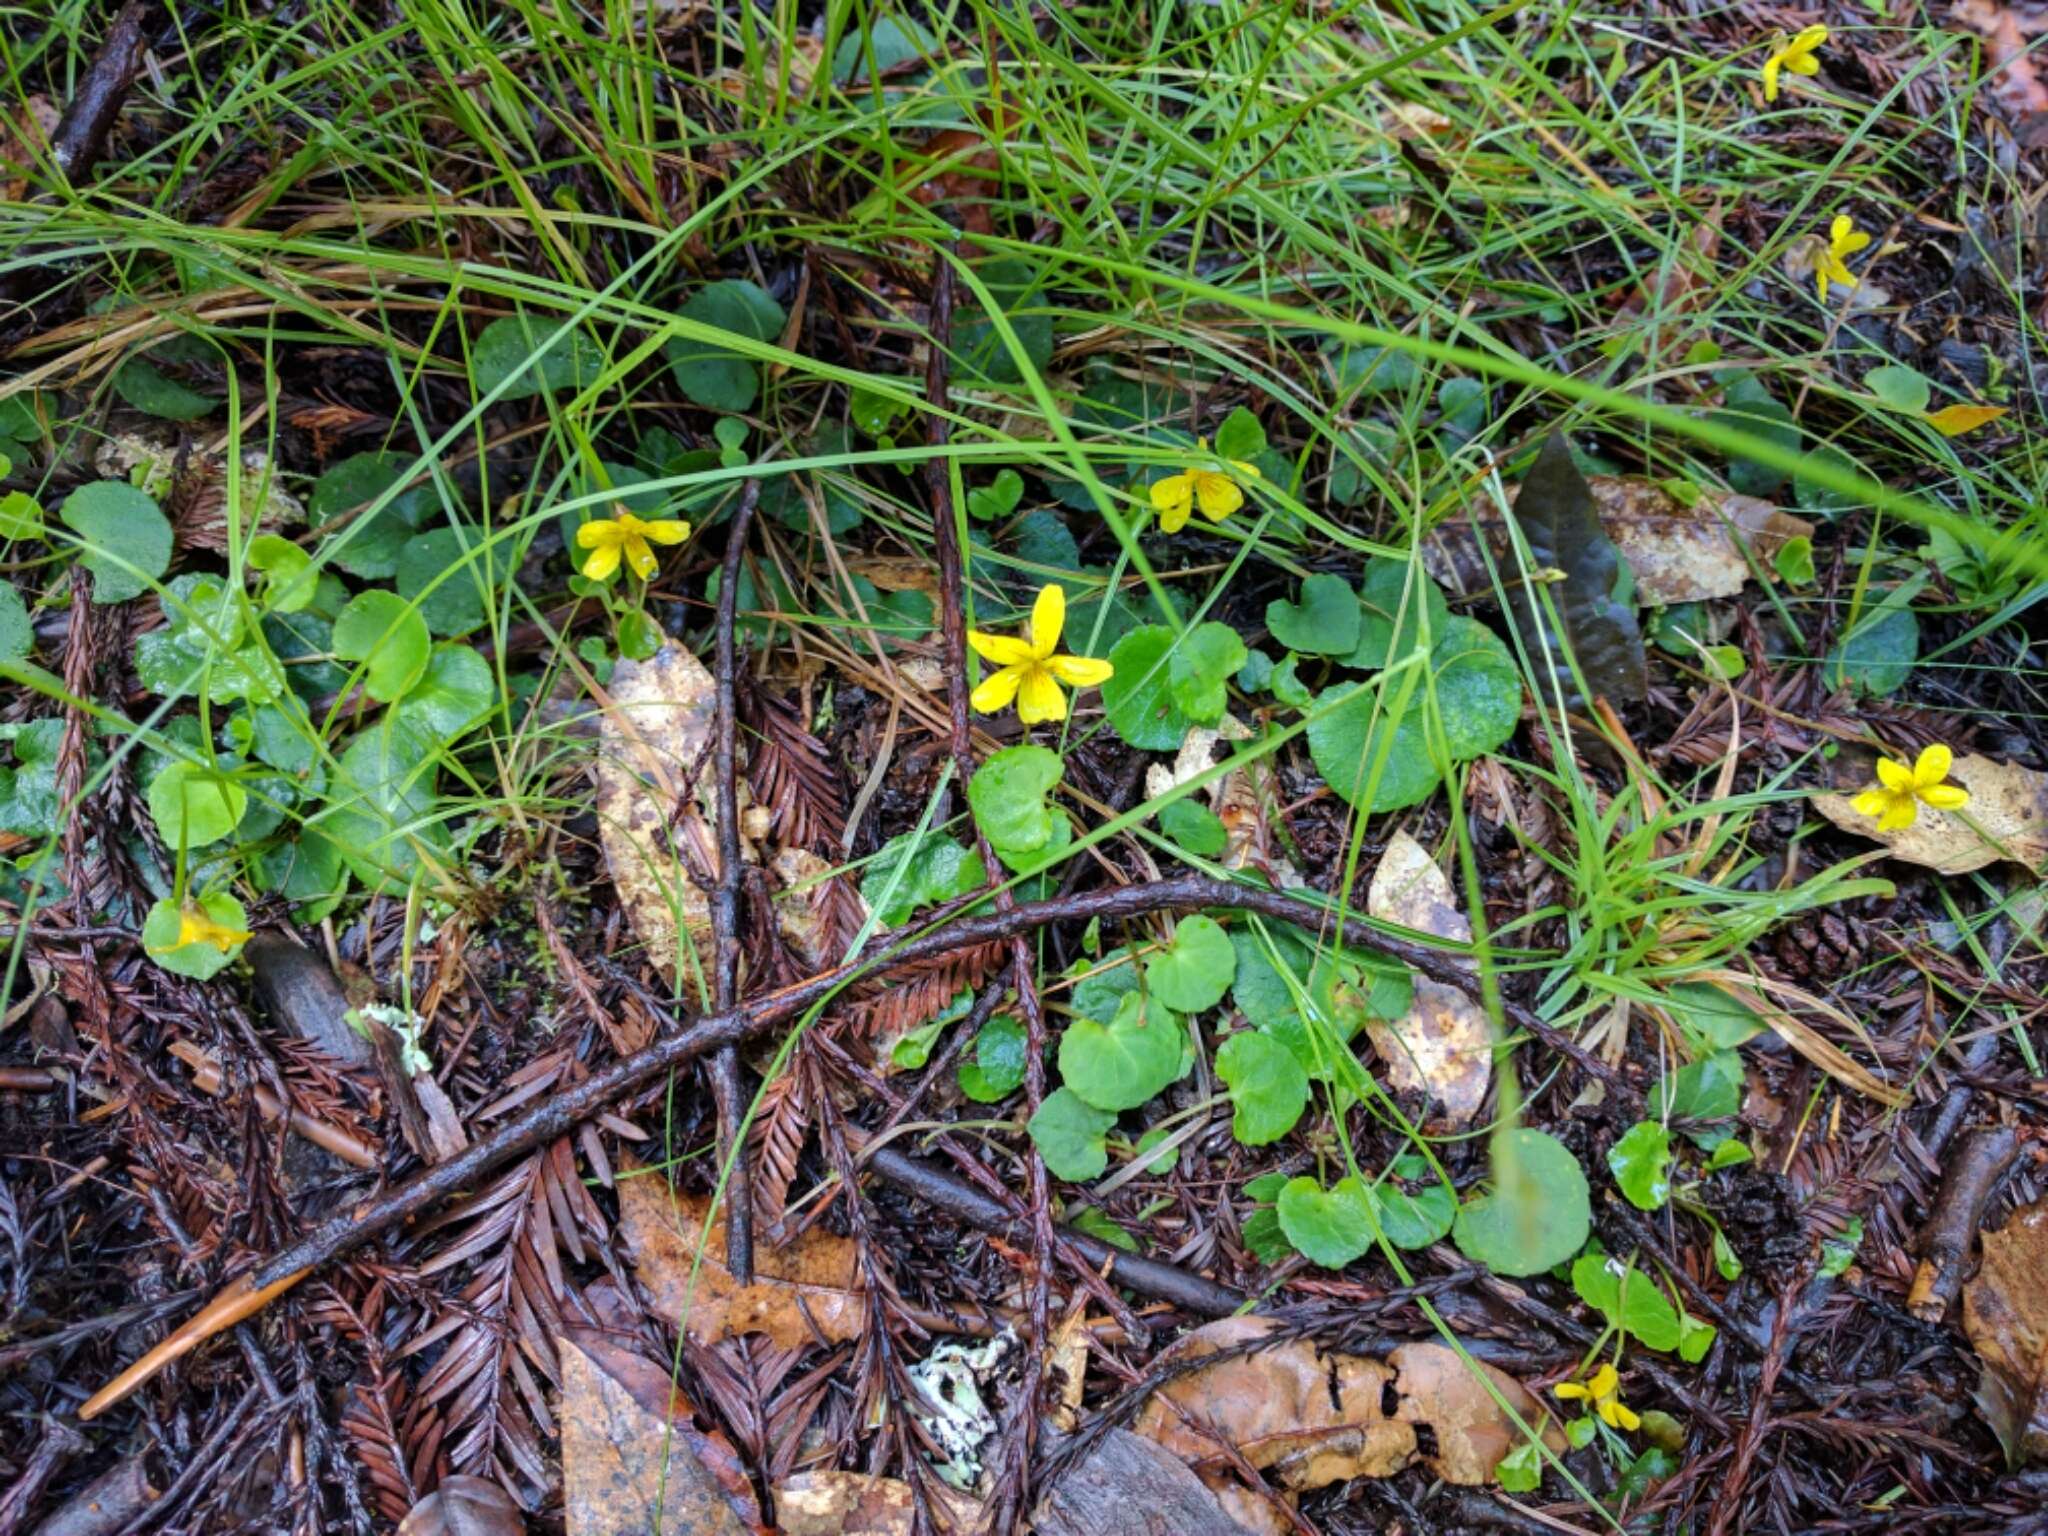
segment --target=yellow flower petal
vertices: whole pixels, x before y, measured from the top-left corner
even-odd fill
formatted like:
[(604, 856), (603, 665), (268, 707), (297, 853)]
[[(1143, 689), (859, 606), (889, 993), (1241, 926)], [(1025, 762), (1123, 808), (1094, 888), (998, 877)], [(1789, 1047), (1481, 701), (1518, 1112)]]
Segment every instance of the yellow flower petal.
[(1033, 666), (1023, 670), (1017, 701), (1020, 720), (1027, 725), (1063, 720), (1067, 714), (1067, 701), (1053, 675), (1043, 667)]
[(1953, 761), (1953, 751), (1945, 744), (1936, 743), (1928, 746), (1920, 753), (1914, 765), (1912, 777), (1915, 789), (1921, 789), (1940, 784), (1948, 777)]
[(1036, 659), (1035, 654), (1027, 641), (1021, 638), (998, 635), (971, 629), (965, 634), (968, 645), (983, 658), (1001, 667), (1011, 667), (1028, 663)]
[(651, 579), (658, 571), (658, 560), (644, 538), (636, 530), (623, 540), (626, 559), (636, 576), (643, 580)]
[(621, 560), (621, 540), (607, 540), (593, 545), (593, 551), (583, 564), (582, 573), (588, 580), (601, 581), (612, 575), (619, 567)]
[(1785, 61), (1785, 55), (1782, 51), (1772, 53), (1765, 61), (1762, 72), (1764, 91), (1767, 103), (1775, 102), (1779, 93), (1779, 72)]
[(1188, 520), (1194, 502), (1194, 480), (1192, 474), (1180, 474), (1153, 483), (1150, 487), (1150, 499), (1159, 516), (1161, 530), (1168, 533), (1178, 532)]
[(1880, 758), (1876, 764), (1876, 772), (1881, 785), (1895, 794), (1908, 793), (1912, 790), (1914, 781), (1913, 771), (1907, 764), (1887, 758)]
[(1590, 1398), (1591, 1394), (1585, 1385), (1574, 1382), (1561, 1382), (1553, 1387), (1554, 1394), (1561, 1399), (1570, 1400), (1582, 1400)]
[(1918, 815), (1918, 803), (1910, 797), (1893, 797), (1884, 813), (1880, 815), (1878, 823), (1880, 831), (1902, 830), (1914, 826)]
[(1076, 688), (1086, 688), (1098, 686), (1113, 675), (1113, 667), (1108, 661), (1074, 656), (1058, 655), (1046, 659), (1045, 668), (1058, 680)]
[(2008, 413), (2008, 406), (1956, 403), (1925, 414), (1924, 420), (1944, 436), (1952, 438), (1962, 435), (1995, 421)]
[(1245, 498), (1242, 489), (1227, 476), (1216, 472), (1200, 471), (1194, 475), (1197, 498), (1201, 512), (1213, 522), (1220, 522), (1243, 507)]
[(1058, 644), (1064, 624), (1066, 606), (1063, 588), (1056, 583), (1050, 583), (1041, 588), (1034, 605), (1029, 630), (1031, 649), (1034, 656), (1041, 660), (1052, 655)]
[(623, 531), (616, 522), (609, 520), (594, 520), (583, 523), (577, 530), (576, 536), (578, 545), (588, 550), (609, 545), (616, 546), (623, 538)]
[(674, 545), (682, 542), (690, 536), (691, 526), (687, 521), (671, 519), (661, 519), (643, 523), (639, 531), (648, 539), (663, 545)]
[(1611, 1363), (1603, 1363), (1596, 1371), (1588, 1384), (1590, 1391), (1595, 1398), (1606, 1398), (1612, 1396), (1616, 1390), (1619, 1382), (1618, 1371)]
[(1966, 789), (1958, 785), (1941, 784), (1927, 787), (1919, 792), (1919, 799), (1932, 809), (1944, 811), (1958, 810), (1967, 805), (1970, 797)]
[(971, 694), (970, 701), (978, 712), (993, 714), (1006, 709), (1017, 694), (1026, 669), (1020, 665), (1005, 666), (988, 676)]
[(1640, 1427), (1640, 1417), (1616, 1398), (1602, 1405), (1602, 1413), (1609, 1425), (1627, 1431), (1634, 1431)]
[(1885, 789), (1873, 787), (1860, 792), (1851, 798), (1851, 806), (1859, 814), (1873, 818), (1880, 818), (1893, 803), (1896, 797)]

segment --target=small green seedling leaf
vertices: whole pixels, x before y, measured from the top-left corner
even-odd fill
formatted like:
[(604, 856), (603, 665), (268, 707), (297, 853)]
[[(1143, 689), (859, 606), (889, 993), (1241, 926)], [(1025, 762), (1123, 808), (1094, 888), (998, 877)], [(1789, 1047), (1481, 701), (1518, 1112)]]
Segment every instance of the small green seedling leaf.
[(1573, 1287), (1582, 1300), (1647, 1348), (1667, 1353), (1677, 1348), (1682, 1338), (1681, 1316), (1652, 1278), (1608, 1255), (1589, 1254), (1577, 1259), (1572, 1268)]
[(1680, 1122), (1687, 1135), (1702, 1147), (1710, 1148), (1727, 1138), (1728, 1131), (1716, 1123), (1730, 1120), (1739, 1112), (1743, 1070), (1738, 1053), (1721, 1050), (1664, 1076), (1648, 1098), (1648, 1112), (1659, 1119)]
[(1540, 1446), (1534, 1440), (1526, 1440), (1500, 1460), (1495, 1469), (1495, 1477), (1502, 1491), (1512, 1493), (1534, 1493), (1542, 1484), (1543, 1464)]
[(33, 497), (22, 491), (10, 491), (0, 496), (0, 539), (15, 541), (44, 538), (46, 534), (45, 516), (40, 503)]
[(1816, 580), (1813, 544), (1810, 536), (1800, 535), (1789, 539), (1780, 547), (1774, 558), (1774, 567), (1779, 579), (1792, 586), (1809, 586)]
[(1704, 1359), (1717, 1336), (1717, 1327), (1703, 1320), (1686, 1314), (1681, 1317), (1681, 1329), (1677, 1350), (1680, 1360), (1694, 1365)]
[(1046, 805), (1046, 795), (1061, 781), (1062, 762), (1056, 753), (1036, 745), (1026, 744), (1003, 749), (991, 755), (976, 773), (969, 786), (968, 799), (976, 822), (992, 848), (1002, 855), (1028, 854), (1044, 848), (1054, 837), (1055, 812)]
[(884, 927), (900, 927), (921, 907), (938, 904), (985, 887), (989, 876), (978, 853), (939, 833), (926, 831), (921, 838), (915, 832), (896, 836), (871, 860), (861, 882), (861, 894)]
[(1166, 1006), (1183, 1014), (1198, 1013), (1221, 1000), (1236, 973), (1236, 954), (1229, 937), (1212, 918), (1199, 914), (1180, 919), (1170, 946), (1148, 959), (1145, 975), (1147, 988)]
[(78, 561), (94, 576), (92, 598), (97, 603), (123, 602), (141, 594), (168, 569), (173, 545), (172, 527), (149, 494), (123, 481), (110, 480), (87, 483), (71, 493), (59, 509), (60, 520), (82, 541)]
[(1005, 1098), (1023, 1083), (1027, 1060), (1027, 1040), (1022, 1024), (1011, 1014), (997, 1014), (984, 1025), (976, 1038), (973, 1060), (962, 1062), (958, 1071), (960, 1086), (967, 1097), (976, 1102), (993, 1103)]
[(1234, 409), (1218, 429), (1214, 441), (1216, 455), (1227, 460), (1252, 460), (1267, 447), (1267, 436), (1257, 417), (1247, 408), (1241, 406)]
[[(1393, 1246), (1406, 1250), (1420, 1250), (1438, 1242), (1451, 1231), (1456, 1213), (1456, 1198), (1449, 1187), (1430, 1175), (1423, 1158), (1408, 1152), (1395, 1160), (1390, 1176), (1368, 1187), (1383, 1232)], [(1421, 1185), (1415, 1192), (1405, 1190), (1397, 1179)]]
[(207, 936), (180, 942), (187, 929), (181, 904), (171, 898), (160, 899), (151, 906), (142, 931), (142, 943), (149, 959), (169, 972), (206, 981), (228, 966), (241, 952), (248, 938), (246, 909), (227, 892), (218, 892), (199, 897), (193, 905)]
[(1266, 625), (1276, 641), (1295, 652), (1324, 655), (1350, 655), (1358, 645), (1362, 615), (1357, 596), (1341, 576), (1316, 572), (1305, 579), (1298, 603), (1277, 599), (1267, 604)]
[(1717, 1271), (1724, 1279), (1732, 1281), (1740, 1277), (1744, 1267), (1723, 1231), (1718, 1226), (1713, 1230), (1712, 1249), (1713, 1260)]
[(1186, 1035), (1177, 1017), (1162, 1004), (1134, 993), (1126, 994), (1108, 1026), (1086, 1017), (1074, 1018), (1062, 1036), (1059, 1049), (1059, 1068), (1065, 1085), (1098, 1110), (1117, 1112), (1142, 1105), (1178, 1077)]
[(247, 795), (243, 788), (222, 772), (183, 760), (174, 760), (158, 771), (147, 786), (146, 799), (158, 834), (170, 848), (194, 848), (225, 838), (238, 825), (247, 809)]
[(988, 485), (971, 489), (967, 497), (967, 508), (971, 516), (981, 521), (994, 521), (1009, 516), (1021, 502), (1025, 488), (1024, 480), (1016, 469), (1006, 468), (1000, 471)]
[(1169, 656), (1169, 682), (1174, 702), (1179, 711), (1198, 724), (1213, 724), (1221, 717), (1228, 702), (1227, 687), (1229, 679), (1241, 668), (1248, 654), (1242, 641), (1235, 631), (1221, 623), (1205, 622), (1183, 637)]
[(1517, 1277), (1540, 1273), (1567, 1259), (1584, 1245), (1590, 1226), (1590, 1195), (1583, 1170), (1562, 1143), (1545, 1133), (1525, 1127), (1499, 1132), (1493, 1141), (1493, 1184), (1489, 1191), (1463, 1204), (1454, 1223), (1454, 1241), (1463, 1255), (1503, 1276)]
[(262, 534), (251, 540), (246, 557), (247, 565), (265, 575), (263, 601), (272, 612), (285, 613), (300, 612), (313, 601), (318, 583), (318, 573), (312, 569), (312, 557), (295, 543), (278, 535)]
[(1914, 368), (1902, 365), (1885, 365), (1871, 370), (1865, 377), (1865, 383), (1880, 402), (1890, 409), (1907, 415), (1918, 416), (1925, 412), (1931, 400), (1931, 384), (1927, 377)]
[(1289, 1242), (1314, 1263), (1339, 1270), (1371, 1250), (1375, 1241), (1373, 1201), (1361, 1179), (1347, 1175), (1326, 1192), (1313, 1177), (1293, 1177), (1280, 1192), (1276, 1204), (1280, 1225)]
[(394, 592), (375, 589), (358, 594), (343, 610), (334, 624), (333, 650), (342, 659), (365, 664), (364, 691), (372, 698), (386, 703), (401, 698), (425, 674), (433, 642), (426, 623), (417, 610)]
[(1712, 1149), (1706, 1165), (1709, 1172), (1748, 1163), (1753, 1160), (1754, 1155), (1748, 1145), (1731, 1135)]
[(1920, 632), (1917, 618), (1909, 605), (1894, 596), (1858, 618), (1850, 632), (1837, 640), (1829, 653), (1823, 675), (1830, 688), (1847, 686), (1866, 696), (1884, 697), (1897, 692), (1909, 678), (1920, 651)]
[(1240, 1144), (1257, 1147), (1279, 1139), (1294, 1128), (1308, 1102), (1309, 1086), (1306, 1074), (1289, 1048), (1260, 1033), (1248, 1031), (1231, 1036), (1217, 1051), (1215, 1065), (1218, 1076), (1229, 1086), (1233, 1107), (1232, 1132)]
[(1823, 1242), (1820, 1255), (1819, 1274), (1830, 1278), (1839, 1277), (1852, 1265), (1864, 1236), (1863, 1222), (1860, 1215), (1851, 1217), (1843, 1231), (1836, 1237)]
[(1654, 1121), (1643, 1121), (1632, 1127), (1608, 1152), (1608, 1163), (1618, 1185), (1632, 1204), (1643, 1210), (1656, 1210), (1666, 1204), (1670, 1195), (1670, 1169), (1672, 1158), (1669, 1133), (1663, 1125)]
[(1223, 852), (1229, 843), (1227, 829), (1215, 814), (1192, 799), (1183, 799), (1169, 803), (1159, 814), (1159, 826), (1162, 833), (1187, 853), (1199, 857), (1213, 857)]
[(1069, 1181), (1083, 1181), (1099, 1177), (1107, 1167), (1106, 1133), (1115, 1124), (1116, 1114), (1092, 1107), (1069, 1088), (1063, 1087), (1046, 1096), (1028, 1122), (1027, 1130), (1047, 1168), (1055, 1177)]

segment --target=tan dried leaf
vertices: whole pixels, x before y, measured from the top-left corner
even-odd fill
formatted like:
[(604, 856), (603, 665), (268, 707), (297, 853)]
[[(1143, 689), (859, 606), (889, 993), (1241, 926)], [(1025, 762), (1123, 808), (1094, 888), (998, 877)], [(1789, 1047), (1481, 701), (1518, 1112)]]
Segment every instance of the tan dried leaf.
[[(775, 1487), (778, 1536), (911, 1536), (914, 1527), (915, 1495), (909, 1484), (899, 1480), (846, 1471), (824, 1470), (798, 1473)], [(948, 1531), (960, 1536), (986, 1529), (987, 1512), (980, 1502), (935, 1481), (932, 1492)]]
[[(675, 1192), (659, 1173), (640, 1172), (617, 1180), (622, 1232), (655, 1312), (705, 1346), (749, 1331), (765, 1334), (777, 1346), (797, 1349), (822, 1338), (828, 1344), (856, 1339), (861, 1333), (865, 1308), (853, 1243), (814, 1227), (785, 1247), (758, 1246), (754, 1283), (740, 1286), (724, 1266), (724, 1219), (714, 1220), (704, 1241), (709, 1198)], [(692, 1271), (701, 1245), (702, 1257), (692, 1289)]]
[[(1814, 525), (1754, 497), (1702, 490), (1692, 506), (1685, 505), (1653, 481), (1642, 477), (1588, 476), (1603, 527), (1628, 561), (1640, 601), (1658, 605), (1738, 595), (1752, 574), (1745, 549), (1764, 567), (1791, 538), (1812, 535)], [(1506, 528), (1490, 499), (1480, 499), (1442, 525), (1423, 546), (1425, 567), (1441, 583), (1460, 593), (1489, 591), (1491, 578), (1478, 552), (1472, 526), (1476, 518), (1498, 562), (1507, 556)], [(1511, 506), (1520, 486), (1507, 489)]]
[(688, 1436), (676, 1433), (662, 1415), (647, 1410), (624, 1385), (612, 1378), (572, 1339), (558, 1340), (563, 1382), (558, 1419), (561, 1429), (565, 1527), (570, 1536), (748, 1536), (748, 1530), (727, 1502), (722, 1490), (691, 1449)]
[[(1397, 1021), (1368, 1020), (1366, 1028), (1393, 1085), (1401, 1091), (1425, 1092), (1444, 1106), (1445, 1117), (1453, 1126), (1469, 1123), (1482, 1108), (1491, 1082), (1492, 1030), (1484, 1010), (1464, 990), (1417, 976), (1410, 1011)], [(1396, 832), (1382, 855), (1369, 888), (1367, 907), (1373, 917), (1440, 938), (1469, 943), (1473, 932), (1456, 904), (1448, 881), (1429, 854), (1406, 832)]]
[[(814, 970), (822, 970), (838, 962), (834, 906), (835, 888), (828, 882), (837, 865), (805, 849), (785, 846), (775, 854), (769, 866), (777, 887), (773, 900), (780, 932), (803, 962)], [(849, 880), (836, 898), (851, 902), (864, 917), (869, 909)]]
[(398, 1536), (526, 1536), (527, 1528), (518, 1504), (499, 1486), (488, 1479), (463, 1474), (444, 1478), (437, 1489), (417, 1502), (398, 1527)]
[[(664, 976), (675, 976), (683, 931), (691, 935), (704, 974), (711, 968), (708, 890), (717, 867), (714, 831), (697, 806), (692, 780), (707, 764), (716, 708), (715, 680), (692, 653), (669, 642), (644, 663), (622, 658), (614, 670), (605, 703), (596, 768), (596, 811), (608, 868), (621, 902), (654, 967)], [(694, 969), (687, 967), (683, 985), (689, 989)]]
[(2012, 1463), (2048, 1460), (2048, 1290), (2041, 1279), (2048, 1270), (2048, 1201), (2039, 1201), (2014, 1213), (2001, 1230), (1982, 1235), (1983, 1261), (1977, 1276), (1964, 1286), (1963, 1326), (1984, 1367), (1977, 1404), (1999, 1437)]
[[(1490, 1366), (1468, 1366), (1447, 1346), (1425, 1343), (1403, 1345), (1385, 1362), (1319, 1351), (1311, 1340), (1291, 1339), (1183, 1375), (1150, 1397), (1132, 1426), (1201, 1471), (1222, 1469), (1229, 1462), (1215, 1439), (1220, 1434), (1251, 1466), (1269, 1471), (1282, 1486), (1299, 1492), (1358, 1476), (1389, 1476), (1422, 1459), (1449, 1482), (1483, 1483), (1520, 1436), (1474, 1369), (1533, 1427), (1541, 1415), (1540, 1404), (1519, 1382)], [(1268, 1318), (1240, 1317), (1209, 1324), (1175, 1342), (1159, 1361), (1197, 1358), (1273, 1334), (1279, 1326)], [(1423, 1457), (1416, 1428), (1426, 1424), (1435, 1432), (1436, 1450)], [(1392, 1417), (1382, 1409), (1388, 1387), (1397, 1395)], [(1545, 1441), (1562, 1450), (1564, 1442), (1553, 1426)]]
[(1880, 832), (1874, 819), (1853, 809), (1852, 794), (1876, 782), (1873, 761), (1867, 754), (1842, 753), (1831, 773), (1838, 792), (1815, 795), (1813, 808), (1841, 829), (1886, 845), (1891, 857), (1951, 875), (1970, 872), (2006, 857), (2038, 873), (2048, 866), (2048, 774), (1973, 755), (1956, 758), (1949, 777), (1970, 791), (1970, 801), (1962, 812), (1942, 812), (1921, 805), (1912, 827)]

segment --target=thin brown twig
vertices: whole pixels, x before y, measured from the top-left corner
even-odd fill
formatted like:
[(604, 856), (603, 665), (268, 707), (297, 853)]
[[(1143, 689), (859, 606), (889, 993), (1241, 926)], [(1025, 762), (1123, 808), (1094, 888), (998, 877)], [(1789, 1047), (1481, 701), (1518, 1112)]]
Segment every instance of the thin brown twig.
[[(737, 802), (735, 677), (737, 668), (735, 636), (736, 596), (746, 537), (762, 485), (758, 478), (748, 480), (730, 523), (717, 610), (714, 667), (716, 697), (713, 753), (716, 803), (717, 878), (709, 899), (713, 952), (713, 1010), (720, 1015), (732, 1012), (738, 999), (740, 881), (742, 874)], [(714, 1053), (708, 1070), (717, 1113), (727, 1196), (727, 1267), (739, 1284), (751, 1283), (754, 1271), (752, 1190), (743, 1127), (745, 1098), (737, 1050), (729, 1045)]]
[(52, 157), (58, 169), (70, 180), (89, 170), (104, 148), (106, 138), (138, 74), (147, 42), (142, 25), (148, 6), (144, 0), (128, 0), (111, 22), (106, 38), (51, 136)]

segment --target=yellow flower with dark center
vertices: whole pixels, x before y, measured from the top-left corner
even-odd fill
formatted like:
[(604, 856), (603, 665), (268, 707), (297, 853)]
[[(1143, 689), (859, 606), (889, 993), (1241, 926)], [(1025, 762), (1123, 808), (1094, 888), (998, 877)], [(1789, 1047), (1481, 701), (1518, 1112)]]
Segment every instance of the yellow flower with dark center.
[(1870, 245), (1872, 237), (1867, 233), (1856, 230), (1852, 219), (1846, 214), (1833, 218), (1827, 249), (1817, 259), (1815, 268), (1819, 298), (1825, 304), (1831, 282), (1851, 288), (1857, 287), (1857, 279), (1847, 266), (1844, 259)]
[(1552, 1390), (1560, 1399), (1586, 1401), (1611, 1428), (1632, 1431), (1640, 1426), (1640, 1417), (1620, 1401), (1618, 1394), (1618, 1373), (1612, 1363), (1603, 1363), (1588, 1383), (1567, 1382), (1556, 1385)]
[(1078, 689), (1097, 686), (1112, 676), (1113, 668), (1108, 661), (1055, 654), (1065, 620), (1065, 599), (1062, 587), (1048, 583), (1037, 595), (1026, 638), (1008, 637), (970, 630), (965, 638), (977, 654), (999, 667), (972, 692), (971, 703), (981, 713), (998, 713), (1015, 700), (1020, 720), (1027, 725), (1065, 719), (1069, 709), (1060, 682)]
[(1850, 803), (1858, 813), (1876, 818), (1879, 831), (1902, 830), (1915, 824), (1921, 803), (1940, 811), (1958, 810), (1968, 803), (1969, 793), (1963, 786), (1945, 783), (1953, 762), (1952, 750), (1937, 743), (1923, 750), (1913, 765), (1881, 757), (1875, 766), (1880, 783), (1857, 794)]
[(577, 544), (591, 552), (582, 564), (582, 575), (591, 580), (605, 580), (620, 567), (622, 557), (639, 579), (649, 580), (658, 570), (658, 561), (649, 542), (673, 546), (688, 538), (692, 527), (685, 521), (670, 519), (645, 521), (622, 509), (617, 518), (587, 521), (577, 531)]
[(148, 952), (155, 954), (169, 953), (193, 943), (210, 944), (225, 955), (253, 937), (250, 932), (229, 927), (212, 919), (203, 909), (193, 905), (181, 907), (179, 928), (175, 941), (169, 945), (149, 947)]
[[(1197, 507), (1212, 522), (1219, 523), (1242, 507), (1246, 498), (1240, 485), (1228, 474), (1198, 465), (1149, 485), (1150, 500), (1158, 513), (1161, 530), (1176, 534), (1188, 521), (1192, 510)], [(1259, 470), (1247, 461), (1230, 460), (1231, 467), (1249, 478), (1259, 478)], [(1197, 451), (1206, 453), (1209, 441), (1205, 438), (1198, 441)]]
[(1816, 51), (1828, 41), (1829, 33), (1825, 26), (1816, 25), (1805, 28), (1768, 56), (1762, 68), (1762, 76), (1766, 102), (1778, 99), (1780, 70), (1803, 76), (1814, 76), (1820, 69)]

